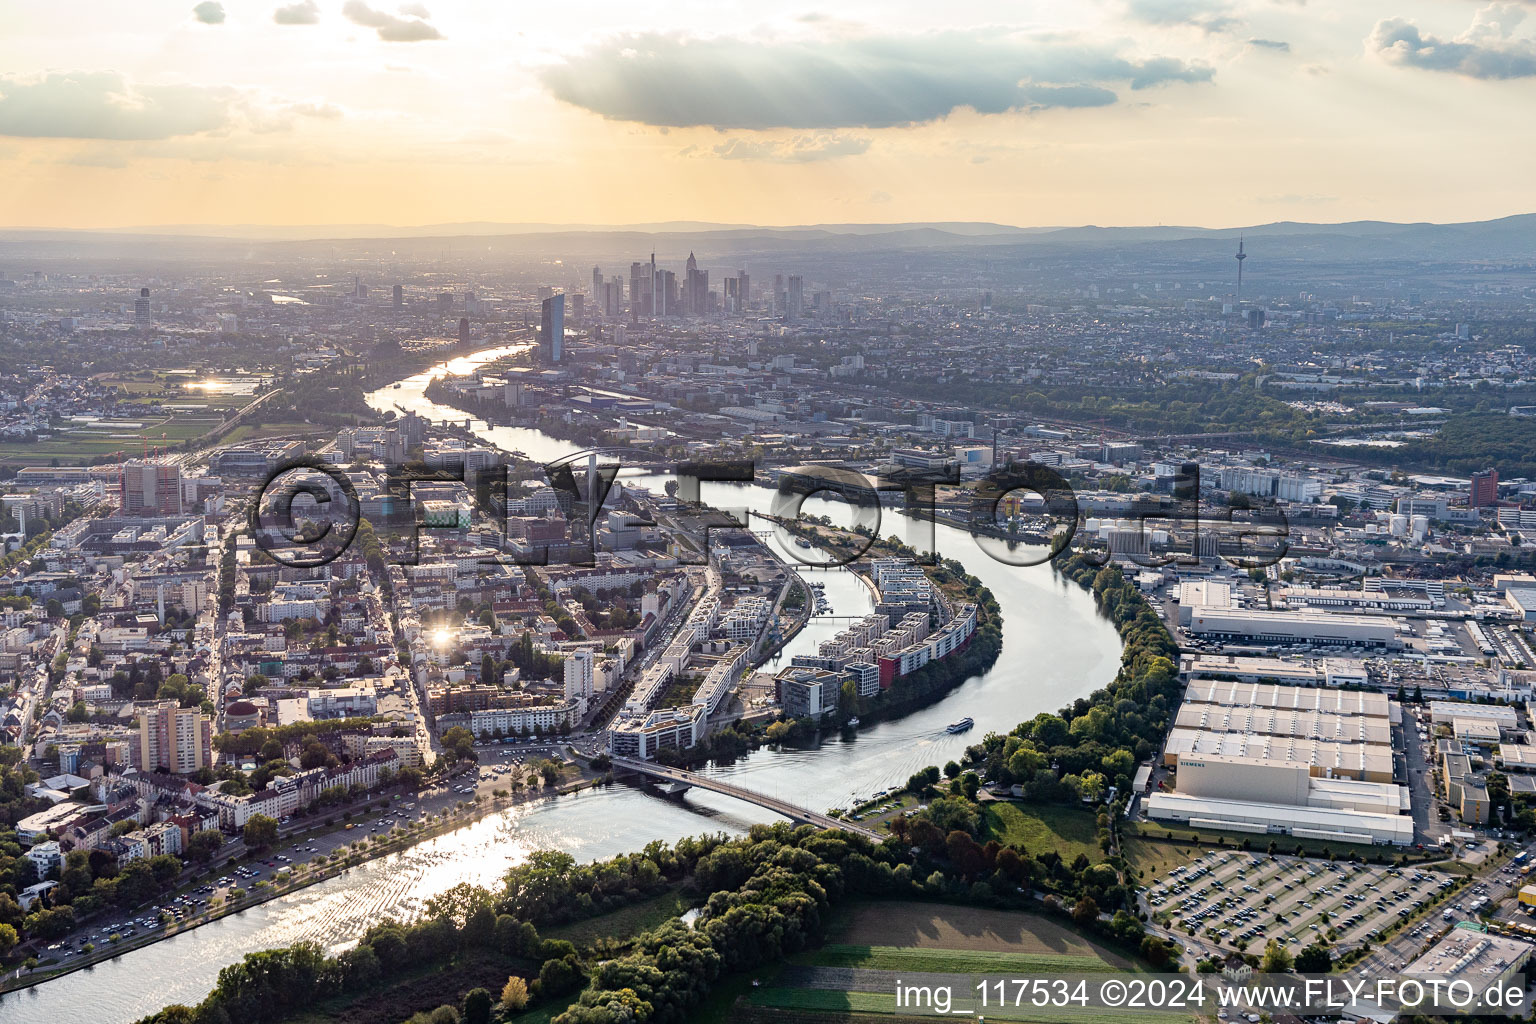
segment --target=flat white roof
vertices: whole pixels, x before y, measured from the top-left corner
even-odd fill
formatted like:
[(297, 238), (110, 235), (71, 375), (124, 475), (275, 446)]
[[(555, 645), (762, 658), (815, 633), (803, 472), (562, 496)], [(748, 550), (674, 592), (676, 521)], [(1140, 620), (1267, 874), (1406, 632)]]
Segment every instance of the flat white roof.
[(1179, 820), (1198, 818), (1214, 822), (1229, 821), (1240, 826), (1260, 825), (1277, 827), (1287, 832), (1297, 828), (1307, 831), (1358, 834), (1400, 845), (1411, 845), (1413, 840), (1413, 822), (1411, 816), (1322, 808), (1211, 799), (1164, 793), (1153, 793), (1148, 799), (1148, 816), (1154, 819), (1175, 817)]

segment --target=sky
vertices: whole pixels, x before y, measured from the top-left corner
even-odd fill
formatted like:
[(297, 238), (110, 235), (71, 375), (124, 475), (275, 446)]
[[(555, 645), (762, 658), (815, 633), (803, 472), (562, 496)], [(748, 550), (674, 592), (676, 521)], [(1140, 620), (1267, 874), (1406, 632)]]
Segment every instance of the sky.
[(112, 228), (149, 225), (435, 224), (473, 221), (620, 224), (681, 220), (766, 224), (967, 220), (1031, 226), (1180, 224), (1223, 227), (1281, 220), (1469, 221), (1535, 211), (1536, 0), (1025, 0), (959, 3), (841, 0), (830, 6), (687, 0), (645, 4), (569, 0), (539, 5), (491, 0), (0, 0), (0, 227)]

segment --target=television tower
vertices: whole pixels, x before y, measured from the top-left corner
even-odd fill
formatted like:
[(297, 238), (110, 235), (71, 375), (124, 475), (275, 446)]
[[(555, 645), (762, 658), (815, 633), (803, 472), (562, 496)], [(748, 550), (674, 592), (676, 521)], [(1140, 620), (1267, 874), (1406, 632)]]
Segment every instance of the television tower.
[(1238, 271), (1236, 301), (1236, 305), (1240, 306), (1241, 302), (1241, 292), (1243, 273), (1243, 264), (1247, 257), (1244, 251), (1243, 237), (1240, 235), (1239, 247), (1235, 257), (1237, 263)]

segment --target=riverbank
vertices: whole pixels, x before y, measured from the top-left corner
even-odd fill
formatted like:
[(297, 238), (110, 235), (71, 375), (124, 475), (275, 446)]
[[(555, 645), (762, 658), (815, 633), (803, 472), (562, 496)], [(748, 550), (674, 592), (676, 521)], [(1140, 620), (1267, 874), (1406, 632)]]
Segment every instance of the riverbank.
[[(496, 814), (611, 784), (611, 776), (603, 774), (592, 777), (581, 775), (554, 788), (505, 796), (459, 801), (451, 813), (411, 822), (408, 830), (397, 836), (359, 838), (339, 860), (329, 860), (317, 869), (304, 864), (289, 869), (290, 876), (282, 885), (262, 880), (235, 899), (228, 899), (183, 921), (176, 922), (154, 933), (125, 939), (51, 966), (42, 960), (36, 970), (20, 976), (0, 978), (0, 994), (24, 990), (115, 959), (129, 953), (190, 932), (341, 875), (354, 868), (396, 854), (467, 827)], [(346, 831), (349, 826), (343, 822), (330, 827), (284, 836), (280, 846), (298, 839), (304, 843)], [(230, 858), (225, 865), (262, 861), (265, 851)], [(418, 793), (374, 800), (386, 808), (402, 801), (420, 798)], [(163, 903), (172, 900), (177, 892), (168, 892), (160, 898)], [(194, 878), (179, 892), (194, 887), (201, 878)]]

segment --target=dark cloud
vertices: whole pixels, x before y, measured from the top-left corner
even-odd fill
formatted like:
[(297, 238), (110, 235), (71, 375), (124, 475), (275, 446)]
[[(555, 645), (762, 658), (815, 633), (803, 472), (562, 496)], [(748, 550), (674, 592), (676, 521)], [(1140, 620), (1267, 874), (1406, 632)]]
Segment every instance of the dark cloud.
[(302, 1), (278, 8), (274, 12), (273, 19), (278, 25), (308, 25), (317, 24), (319, 20), (319, 9), (315, 0), (300, 0)]
[(1524, 12), (1510, 5), (1493, 5), (1479, 12), (1468, 31), (1453, 39), (1444, 39), (1424, 33), (1413, 22), (1398, 18), (1379, 20), (1367, 44), (1385, 60), (1398, 66), (1453, 73), (1476, 79), (1498, 80), (1536, 76), (1536, 40), (1512, 37), (1512, 32), (1524, 17)]
[(99, 72), (56, 72), (37, 77), (0, 76), (0, 135), (10, 136), (126, 140), (158, 140), (210, 131), (223, 127), (229, 121), (231, 93), (187, 85), (150, 86), (133, 84), (114, 71)]
[(205, 0), (193, 7), (193, 14), (196, 20), (204, 24), (213, 25), (222, 24), (226, 19), (226, 13), (222, 4), (213, 0)]
[(1256, 48), (1269, 50), (1281, 53), (1288, 53), (1292, 50), (1289, 42), (1260, 38), (1248, 39), (1248, 46)]
[(708, 126), (725, 129), (886, 127), (935, 121), (966, 107), (988, 115), (1010, 111), (1106, 106), (1117, 101), (1114, 84), (1140, 89), (1171, 82), (1208, 82), (1214, 74), (1210, 66), (1164, 57), (1138, 61), (1124, 57), (1111, 47), (1062, 36), (1036, 37), (993, 28), (938, 33), (767, 43), (731, 38), (699, 39), (651, 33), (620, 36), (541, 72), (542, 83), (557, 98), (609, 118), (666, 127)]
[(759, 161), (781, 163), (800, 163), (813, 162), (863, 154), (872, 145), (869, 138), (832, 134), (803, 136), (781, 141), (761, 139), (733, 138), (713, 147), (712, 154), (723, 159)]
[(1164, 26), (1191, 26), (1209, 33), (1228, 31), (1238, 25), (1238, 20), (1231, 13), (1230, 6), (1223, 0), (1127, 0), (1127, 12), (1134, 19), (1151, 25)]
[[(416, 42), (442, 39), (441, 33), (432, 25), (420, 17), (402, 17), (372, 8), (360, 0), (349, 0), (342, 8), (343, 15), (358, 25), (376, 29), (380, 40), (392, 42)], [(424, 10), (417, 4), (412, 4), (403, 10), (407, 12)]]

